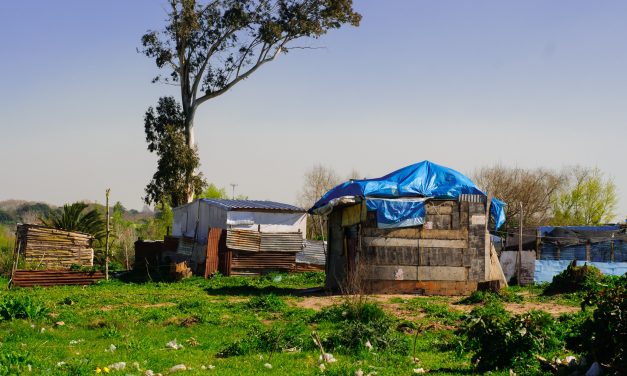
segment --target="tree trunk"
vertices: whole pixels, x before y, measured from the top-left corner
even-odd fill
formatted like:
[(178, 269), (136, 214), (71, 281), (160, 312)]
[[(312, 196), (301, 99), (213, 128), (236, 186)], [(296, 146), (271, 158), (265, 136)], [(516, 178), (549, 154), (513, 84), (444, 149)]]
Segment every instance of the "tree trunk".
[[(195, 148), (194, 126), (193, 122), (194, 122), (195, 111), (191, 108), (186, 112), (185, 121), (185, 125), (186, 139), (188, 147), (192, 149)], [(187, 188), (186, 200), (187, 204), (193, 202), (194, 196), (193, 188), (190, 184)]]

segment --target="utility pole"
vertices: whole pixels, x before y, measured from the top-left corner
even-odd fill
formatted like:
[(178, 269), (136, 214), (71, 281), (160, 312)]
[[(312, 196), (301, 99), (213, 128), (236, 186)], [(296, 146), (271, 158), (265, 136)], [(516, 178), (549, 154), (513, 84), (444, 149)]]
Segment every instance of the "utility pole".
[(235, 188), (238, 184), (231, 183), (230, 185), (232, 188), (232, 198), (234, 201), (235, 197)]
[(105, 253), (105, 270), (106, 280), (109, 280), (109, 246), (110, 226), (109, 203), (109, 198), (110, 190), (108, 187), (106, 190), (106, 230)]

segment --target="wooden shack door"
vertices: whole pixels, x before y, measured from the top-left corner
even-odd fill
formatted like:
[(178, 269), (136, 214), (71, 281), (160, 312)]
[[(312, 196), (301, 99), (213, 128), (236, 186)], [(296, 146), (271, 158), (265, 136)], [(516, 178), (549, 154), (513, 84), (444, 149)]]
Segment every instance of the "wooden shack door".
[(208, 239), (206, 255), (205, 263), (204, 278), (207, 278), (211, 275), (218, 271), (218, 256), (223, 230), (219, 228), (210, 228), (208, 234)]

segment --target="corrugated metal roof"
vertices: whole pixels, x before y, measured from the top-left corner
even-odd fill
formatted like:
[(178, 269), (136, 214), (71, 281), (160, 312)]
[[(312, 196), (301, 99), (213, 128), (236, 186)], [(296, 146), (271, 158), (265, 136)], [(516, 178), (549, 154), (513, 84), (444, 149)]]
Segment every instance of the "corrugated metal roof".
[(237, 200), (215, 199), (200, 199), (210, 205), (216, 206), (226, 210), (257, 210), (278, 211), (301, 212), (305, 212), (305, 209), (304, 209), (288, 204), (271, 201), (259, 200)]

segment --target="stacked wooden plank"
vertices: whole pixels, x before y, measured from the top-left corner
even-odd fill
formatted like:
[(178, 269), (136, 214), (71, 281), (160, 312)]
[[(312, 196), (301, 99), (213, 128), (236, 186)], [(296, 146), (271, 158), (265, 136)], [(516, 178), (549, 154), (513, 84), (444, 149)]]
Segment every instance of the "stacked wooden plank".
[(40, 286), (73, 285), (89, 285), (105, 278), (104, 272), (88, 272), (57, 270), (16, 270), (13, 275), (11, 282), (13, 286), (24, 287)]
[(19, 254), (24, 256), (26, 263), (30, 265), (41, 266), (51, 269), (59, 269), (68, 268), (74, 264), (85, 266), (93, 266), (94, 249), (91, 246), (93, 239), (91, 235), (82, 233), (55, 229), (37, 225), (27, 224), (18, 225), (17, 233)]

